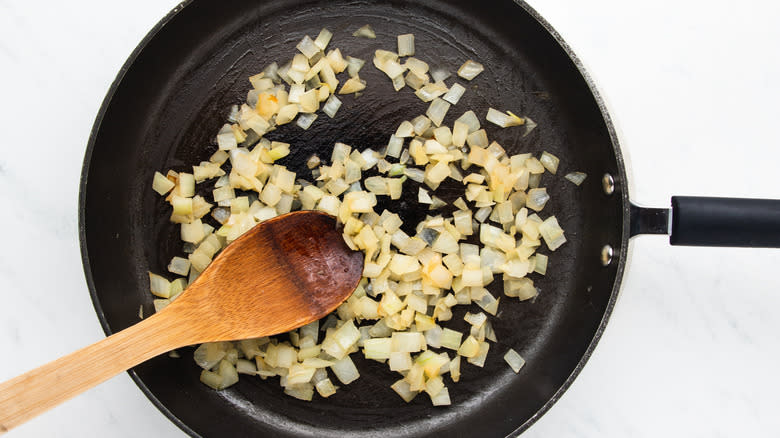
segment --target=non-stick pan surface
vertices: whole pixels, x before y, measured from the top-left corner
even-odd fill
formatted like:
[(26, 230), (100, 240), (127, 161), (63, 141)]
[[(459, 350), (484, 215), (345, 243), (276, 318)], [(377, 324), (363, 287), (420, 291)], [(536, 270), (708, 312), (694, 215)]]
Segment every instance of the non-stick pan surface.
[[(139, 304), (147, 315), (152, 312), (147, 271), (163, 272), (170, 257), (181, 253), (177, 227), (169, 224), (167, 207), (150, 188), (154, 170), (183, 170), (209, 156), (216, 148), (214, 138), (231, 105), (242, 102), (250, 86), (246, 78), (273, 61), (288, 61), (304, 34), (315, 36), (323, 26), (335, 33), (331, 45), (346, 54), (370, 60), (375, 49), (396, 49), (396, 34), (415, 33), (416, 56), (453, 72), (468, 58), (484, 63), (487, 70), (472, 82), (458, 80), (469, 88), (461, 102), (451, 108), (444, 122), (448, 125), (469, 108), (483, 118), (489, 106), (526, 114), (539, 124), (527, 137), (523, 128), (504, 129), (488, 126), (488, 135), (512, 153), (549, 151), (563, 160), (557, 177), (546, 174), (542, 182), (553, 196), (544, 213), (556, 214), (570, 241), (550, 256), (549, 275), (533, 278), (541, 293), (533, 303), (503, 298), (494, 326), (500, 341), (491, 347), (484, 370), (466, 363), (460, 383), (451, 387), (452, 407), (433, 407), (424, 395), (406, 405), (389, 387), (396, 377), (378, 362), (358, 360), (361, 378), (328, 399), (303, 402), (284, 395), (276, 380), (245, 378), (228, 390), (216, 392), (200, 383), (190, 348), (178, 360), (163, 355), (133, 369), (130, 374), (154, 403), (187, 433), (196, 436), (300, 436), (333, 437), (362, 436), (504, 436), (523, 431), (555, 401), (582, 367), (605, 325), (620, 283), (628, 234), (626, 215), (628, 204), (623, 166), (612, 127), (595, 91), (558, 35), (525, 4), (512, 2), (432, 1), (224, 1), (196, 0), (176, 9), (148, 35), (121, 70), (98, 115), (85, 159), (80, 198), (80, 232), (86, 274), (99, 318), (108, 334), (136, 323)], [(304, 159), (314, 152), (326, 158), (337, 140), (362, 149), (383, 147), (399, 122), (424, 113), (427, 107), (407, 89), (395, 93), (389, 80), (368, 62), (360, 74), (369, 84), (364, 96), (347, 96), (335, 120), (322, 115), (307, 132), (289, 124), (266, 137), (291, 143), (294, 152), (281, 163), (309, 178)], [(416, 203), (416, 186), (407, 184), (402, 201), (384, 204), (410, 223), (425, 217), (426, 209)], [(501, 358), (512, 347), (528, 361), (516, 376)], [(619, 181), (616, 192), (608, 197), (601, 188), (601, 175), (609, 172)], [(603, 268), (597, 255), (606, 242), (615, 248), (615, 262)], [(367, 23), (377, 31), (376, 41), (351, 37), (352, 31)], [(561, 177), (571, 171), (585, 171), (590, 177), (578, 188)], [(456, 197), (456, 183), (440, 187), (436, 194), (450, 201)], [(499, 280), (490, 289), (500, 297)], [(452, 319), (462, 323), (463, 309)]]

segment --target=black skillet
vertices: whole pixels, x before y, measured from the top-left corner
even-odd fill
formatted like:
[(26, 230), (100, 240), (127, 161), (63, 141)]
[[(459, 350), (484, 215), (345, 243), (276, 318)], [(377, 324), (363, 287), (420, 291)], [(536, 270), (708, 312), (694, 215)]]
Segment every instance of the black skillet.
[[(447, 113), (446, 125), (470, 108), (483, 118), (489, 106), (518, 111), (533, 118), (539, 126), (525, 137), (523, 128), (488, 129), (488, 134), (512, 153), (549, 151), (563, 159), (558, 176), (546, 175), (542, 182), (554, 196), (546, 211), (555, 212), (570, 241), (550, 256), (551, 275), (534, 279), (541, 292), (534, 303), (504, 299), (494, 325), (500, 342), (492, 347), (484, 370), (465, 364), (461, 383), (451, 387), (452, 406), (432, 408), (424, 395), (405, 405), (388, 387), (395, 377), (383, 365), (360, 360), (361, 379), (325, 401), (302, 402), (283, 395), (277, 382), (246, 378), (228, 390), (216, 392), (201, 384), (189, 349), (178, 360), (163, 355), (133, 369), (129, 374), (155, 405), (191, 436), (301, 436), (324, 437), (373, 436), (504, 436), (522, 433), (560, 397), (585, 364), (605, 327), (619, 290), (630, 236), (641, 233), (671, 234), (672, 244), (759, 246), (780, 246), (780, 204), (772, 201), (676, 198), (670, 223), (670, 209), (640, 209), (629, 202), (624, 165), (613, 126), (601, 100), (578, 60), (550, 26), (525, 3), (508, 1), (483, 2), (442, 0), (375, 2), (352, 0), (313, 1), (195, 0), (177, 7), (147, 35), (120, 71), (98, 114), (86, 152), (80, 191), (80, 236), (85, 272), (97, 314), (107, 334), (135, 324), (140, 303), (148, 315), (152, 310), (146, 271), (164, 272), (168, 259), (181, 251), (177, 228), (167, 222), (168, 208), (149, 188), (154, 170), (183, 170), (209, 156), (216, 149), (214, 138), (231, 105), (242, 102), (250, 86), (246, 78), (273, 61), (288, 61), (303, 34), (315, 36), (323, 26), (335, 32), (331, 45), (350, 55), (370, 60), (375, 48), (394, 50), (398, 33), (414, 33), (418, 57), (452, 72), (468, 58), (482, 62), (487, 70), (469, 84), (465, 97)], [(290, 125), (267, 136), (292, 143), (295, 151), (282, 162), (305, 177), (309, 175), (303, 162), (312, 153), (328, 156), (334, 142), (341, 141), (361, 149), (383, 147), (399, 122), (425, 112), (426, 106), (407, 90), (395, 93), (388, 79), (368, 62), (360, 74), (370, 84), (363, 97), (347, 97), (335, 120), (322, 115), (307, 132)], [(427, 212), (410, 196), (388, 205), (408, 222), (415, 223)], [(516, 376), (501, 359), (507, 348), (515, 348), (528, 362)], [(377, 40), (355, 39), (350, 33), (367, 23), (376, 30)], [(560, 176), (575, 170), (590, 175), (578, 188)], [(436, 193), (450, 201), (458, 190), (445, 184)]]

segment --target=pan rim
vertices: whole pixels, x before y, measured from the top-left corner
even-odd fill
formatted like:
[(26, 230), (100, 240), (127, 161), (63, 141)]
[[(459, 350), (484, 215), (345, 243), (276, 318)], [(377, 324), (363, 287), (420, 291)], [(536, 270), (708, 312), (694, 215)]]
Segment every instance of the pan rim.
[[(609, 300), (593, 338), (574, 369), (552, 396), (540, 409), (507, 436), (517, 436), (527, 430), (555, 404), (569, 388), (587, 363), (602, 336), (615, 305), (621, 286), (627, 260), (630, 228), (629, 219), (630, 205), (625, 161), (622, 155), (616, 130), (604, 100), (582, 62), (552, 25), (524, 0), (512, 0), (516, 5), (520, 7), (542, 26), (561, 48), (574, 65), (586, 84), (600, 112), (609, 136), (611, 145), (616, 161), (618, 174), (615, 179), (617, 186), (615, 195), (620, 196), (622, 219), (619, 247), (615, 255), (616, 273)], [(97, 317), (106, 336), (113, 334), (97, 295), (91, 268), (89, 262), (89, 254), (86, 241), (86, 198), (89, 170), (98, 132), (115, 94), (126, 74), (146, 47), (158, 34), (173, 19), (185, 8), (193, 4), (196, 0), (184, 0), (178, 4), (161, 19), (142, 39), (125, 61), (110, 86), (101, 104), (90, 132), (79, 179), (78, 218), (78, 232), (82, 265), (91, 300)], [(159, 411), (184, 432), (190, 436), (198, 438), (203, 437), (187, 425), (165, 406), (151, 391), (134, 370), (130, 368), (127, 372), (137, 386)]]
[(628, 191), (627, 176), (625, 160), (621, 152), (617, 131), (611, 118), (604, 98), (600, 94), (593, 79), (586, 69), (583, 63), (553, 26), (533, 8), (523, 0), (512, 0), (521, 7), (548, 32), (558, 44), (572, 62), (585, 82), (599, 109), (606, 127), (617, 165), (618, 175), (614, 178), (616, 186), (614, 195), (619, 195), (623, 220), (619, 247), (613, 259), (617, 263), (615, 277), (610, 297), (599, 325), (590, 343), (572, 372), (548, 401), (532, 416), (525, 422), (513, 431), (509, 436), (518, 436), (538, 421), (562, 396), (569, 388), (576, 379), (592, 355), (605, 330), (620, 291), (625, 270), (630, 236), (630, 199)]
[(599, 325), (590, 343), (572, 372), (548, 401), (532, 416), (528, 420), (513, 431), (509, 436), (517, 436), (527, 430), (555, 404), (569, 388), (580, 373), (591, 356), (602, 336), (615, 305), (621, 286), (625, 271), (630, 235), (630, 201), (628, 190), (626, 166), (620, 147), (618, 136), (604, 99), (599, 92), (593, 79), (587, 71), (583, 63), (553, 26), (533, 8), (523, 0), (513, 0), (541, 25), (554, 39), (572, 62), (585, 82), (599, 109), (608, 132), (611, 144), (616, 161), (618, 174), (615, 179), (616, 187), (614, 195), (620, 195), (622, 218), (622, 226), (619, 248), (613, 259), (617, 263), (615, 277), (610, 297)]

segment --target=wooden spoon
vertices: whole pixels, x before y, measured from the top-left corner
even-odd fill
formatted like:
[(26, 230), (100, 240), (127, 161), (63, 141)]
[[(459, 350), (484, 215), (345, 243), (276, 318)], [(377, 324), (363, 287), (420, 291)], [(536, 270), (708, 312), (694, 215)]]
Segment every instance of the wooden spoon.
[(0, 433), (5, 432), (70, 398), (148, 359), (176, 348), (199, 343), (245, 339), (283, 333), (324, 317), (341, 304), (353, 291), (361, 278), (363, 267), (363, 255), (348, 248), (336, 226), (335, 218), (320, 212), (300, 211), (273, 218), (256, 226), (227, 247), (179, 297), (167, 307), (150, 317), (103, 340), (0, 384)]

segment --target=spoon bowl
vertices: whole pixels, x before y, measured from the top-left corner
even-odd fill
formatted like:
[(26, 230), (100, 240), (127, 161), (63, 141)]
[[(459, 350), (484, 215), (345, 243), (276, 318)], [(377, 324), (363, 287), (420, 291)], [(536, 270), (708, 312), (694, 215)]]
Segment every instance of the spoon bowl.
[(187, 289), (168, 306), (148, 318), (103, 340), (0, 384), (0, 434), (5, 432), (70, 398), (146, 360), (173, 349), (198, 343), (236, 340), (273, 335), (295, 329), (325, 316), (337, 308), (355, 289), (362, 276), (364, 254), (351, 250), (345, 243), (333, 217), (317, 211), (298, 211), (274, 218), (257, 225), (225, 248)]

